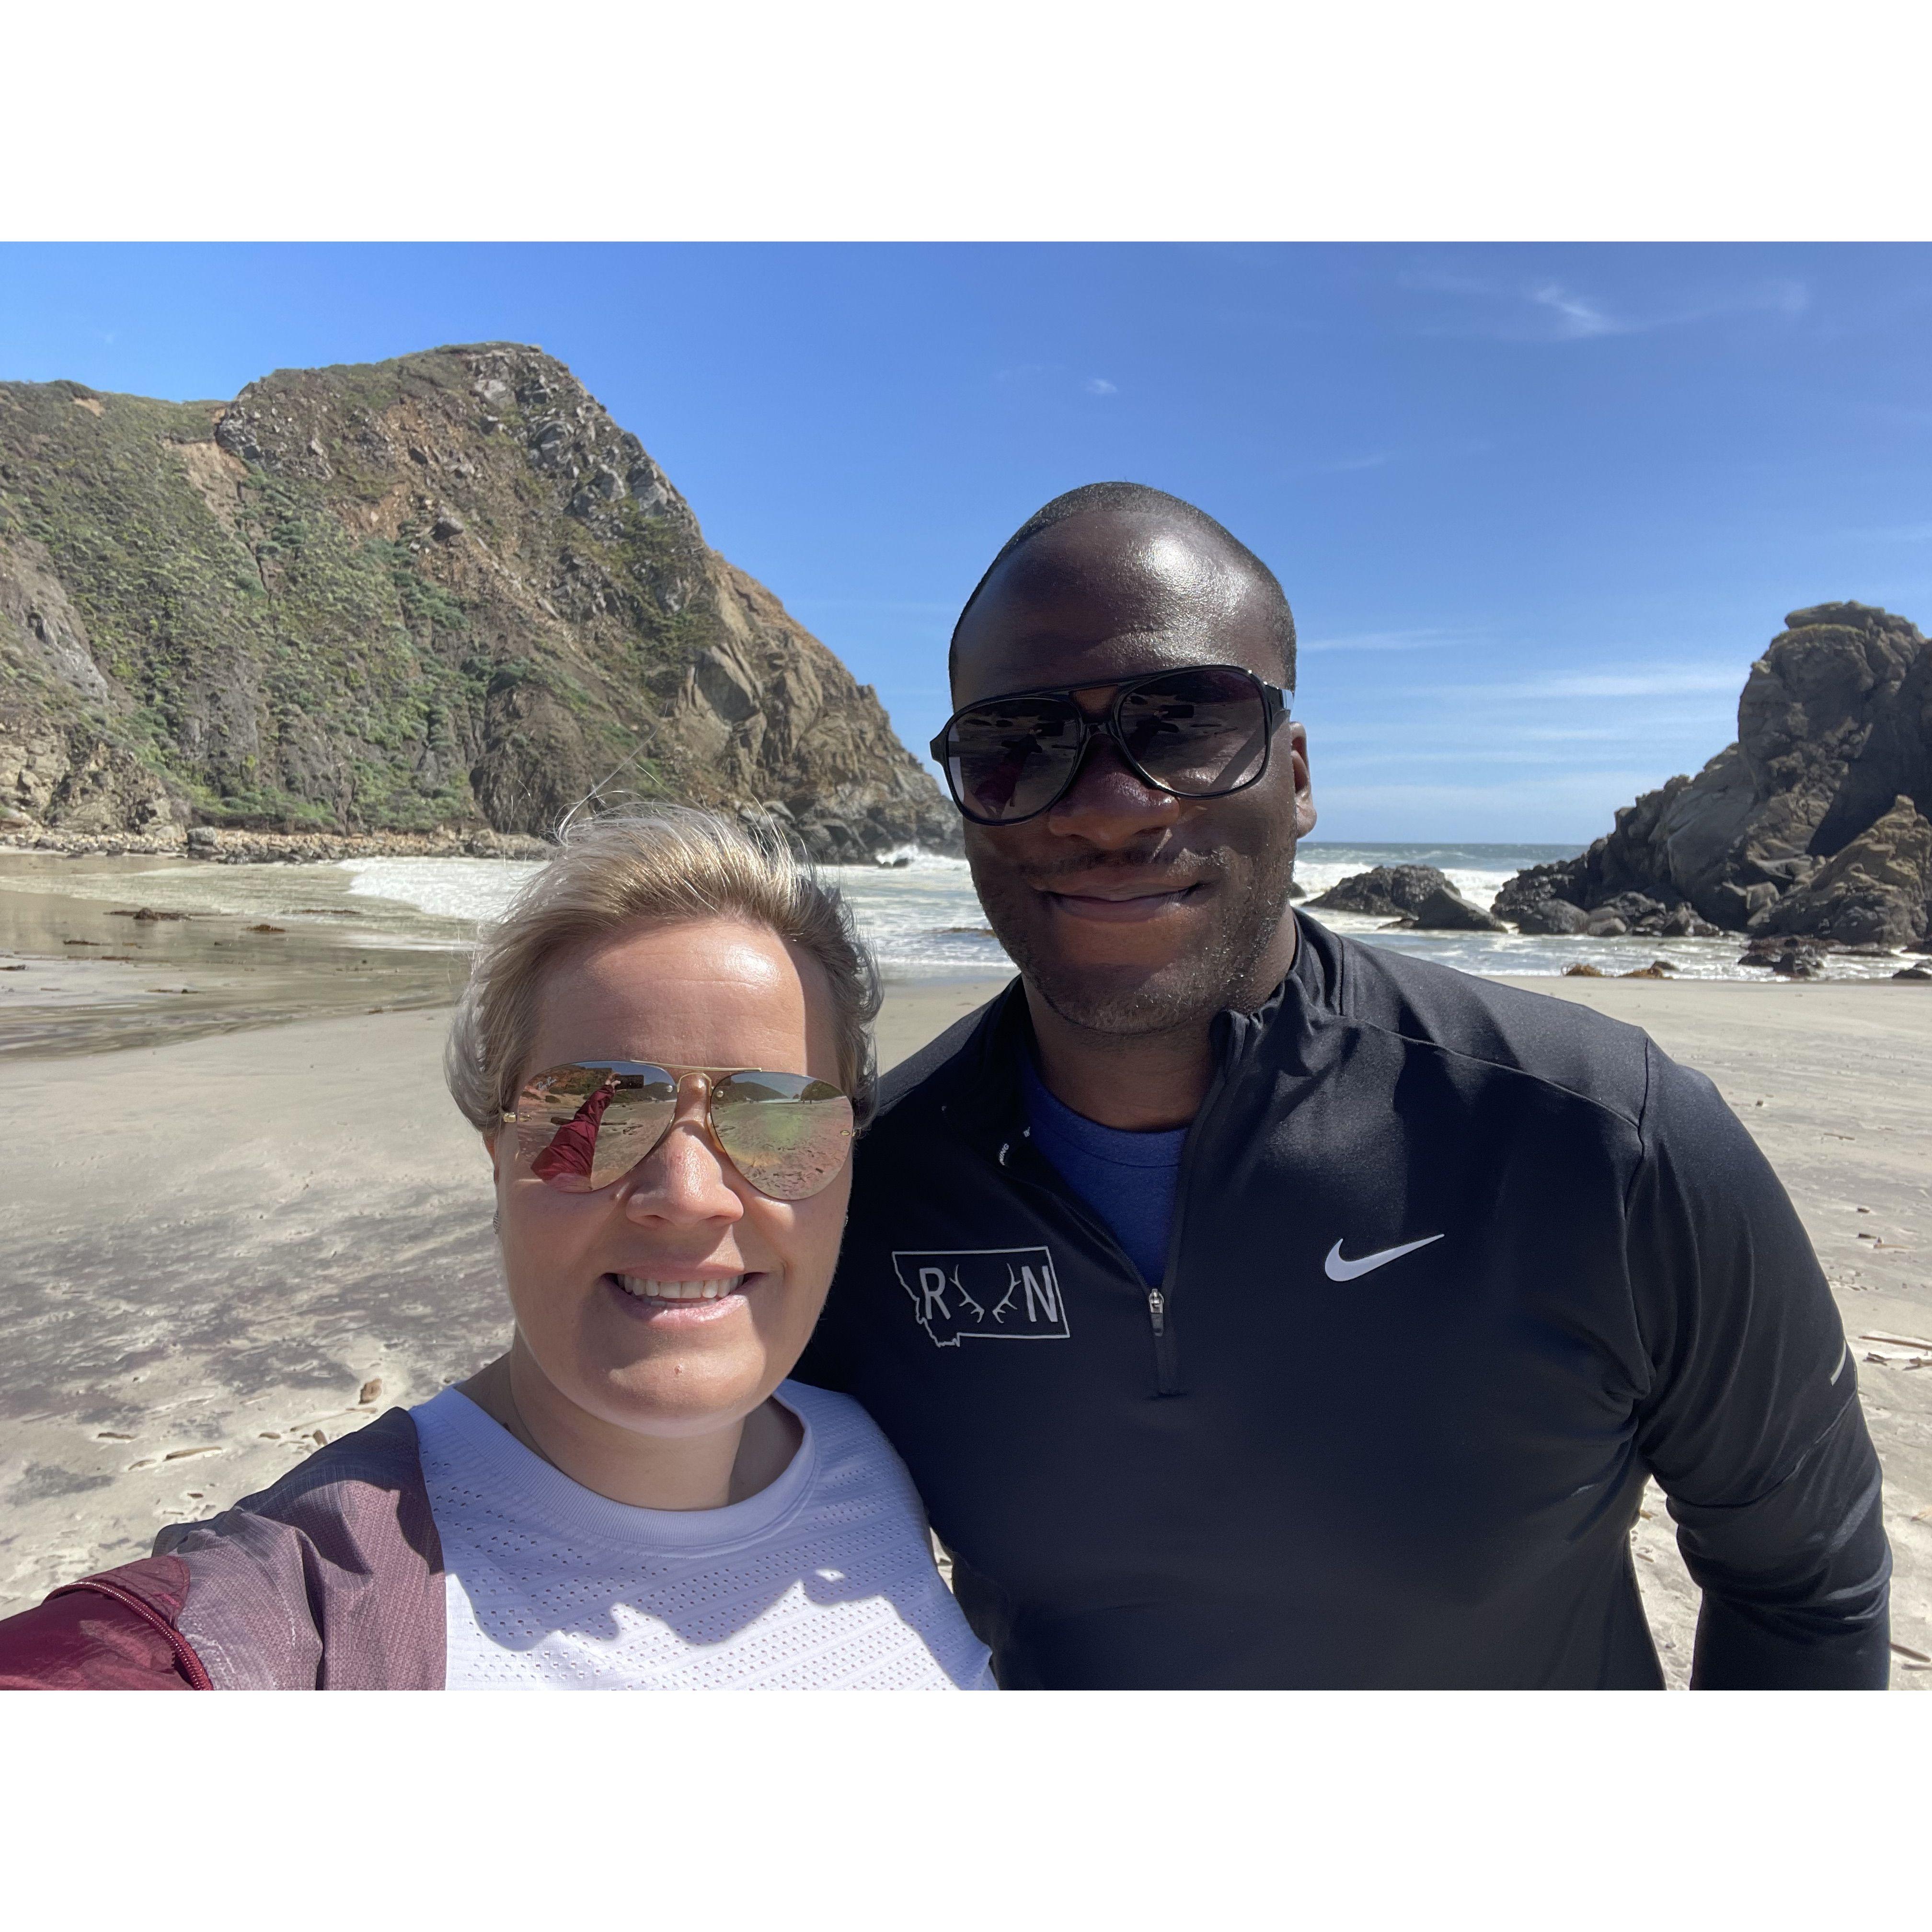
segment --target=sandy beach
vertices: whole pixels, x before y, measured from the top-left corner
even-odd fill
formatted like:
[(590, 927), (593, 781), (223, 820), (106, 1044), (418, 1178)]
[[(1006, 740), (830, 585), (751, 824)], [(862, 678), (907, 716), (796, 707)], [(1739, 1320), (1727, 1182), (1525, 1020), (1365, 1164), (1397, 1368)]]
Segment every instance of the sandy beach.
[[(331, 992), (325, 1016), (237, 1025), (233, 1016), (98, 1051), (130, 1031), (10, 1038), (0, 1155), (10, 1180), (0, 1211), (12, 1333), (0, 1372), (0, 1615), (26, 1606), (59, 1581), (143, 1554), (160, 1523), (201, 1516), (273, 1478), (316, 1444), (470, 1372), (502, 1344), (506, 1317), (492, 1256), (486, 1164), (439, 1077), (450, 962), (439, 955), (362, 968), (325, 956), (322, 976), (388, 971), (404, 1006)], [(1894, 1688), (1932, 1689), (1932, 986), (1904, 983), (1780, 985), (1542, 980), (1520, 982), (1646, 1027), (1670, 1053), (1708, 1073), (1754, 1132), (1796, 1198), (1838, 1298), (1887, 1478), (1886, 1517), (1896, 1556)], [(1634, 1538), (1638, 1568), (1668, 1673), (1678, 1684), (1688, 1672), (1696, 1602), (1655, 1495)], [(893, 985), (880, 1027), (880, 1060), (889, 1066), (981, 1002), (999, 982)], [(292, 986), (317, 976), (281, 965), (269, 974), (290, 1010), (303, 1010)]]

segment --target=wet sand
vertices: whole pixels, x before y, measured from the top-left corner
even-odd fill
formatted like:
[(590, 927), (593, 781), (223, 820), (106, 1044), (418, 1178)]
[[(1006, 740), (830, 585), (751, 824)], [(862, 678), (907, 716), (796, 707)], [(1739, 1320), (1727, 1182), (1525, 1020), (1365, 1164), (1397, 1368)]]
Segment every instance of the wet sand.
[[(263, 866), (228, 869), (173, 859), (74, 859), (0, 854), (0, 1058), (82, 1053), (182, 1040), (328, 1014), (449, 1004), (461, 988), (466, 967), (466, 932), (452, 920), (440, 944), (415, 932), (386, 928), (381, 903), (352, 904), (344, 874), (334, 866)], [(223, 909), (206, 909), (211, 882)]]
[[(446, 1011), (423, 1010), (311, 1018), (100, 1052), (14, 1052), (0, 1125), (0, 1158), (10, 1180), (0, 1205), (11, 1329), (0, 1379), (0, 1615), (23, 1606), (61, 1580), (145, 1553), (160, 1523), (199, 1516), (272, 1479), (315, 1444), (469, 1373), (502, 1344), (506, 1319), (490, 1244), (487, 1169), (476, 1141), (443, 1093), (437, 1066)], [(1527, 984), (1644, 1025), (1673, 1054), (1708, 1072), (1760, 1139), (1796, 1198), (1839, 1298), (1888, 1480), (1887, 1519), (1898, 1559), (1894, 1632), (1900, 1643), (1932, 1658), (1932, 986), (1901, 984), (1782, 985), (1536, 980)], [(1634, 1538), (1638, 1569), (1670, 1676), (1684, 1680), (1696, 1603), (1655, 1497)], [(879, 1032), (883, 1065), (902, 1058), (997, 989), (989, 983), (892, 986)], [(1895, 1686), (1932, 1688), (1932, 1670), (1898, 1657)]]

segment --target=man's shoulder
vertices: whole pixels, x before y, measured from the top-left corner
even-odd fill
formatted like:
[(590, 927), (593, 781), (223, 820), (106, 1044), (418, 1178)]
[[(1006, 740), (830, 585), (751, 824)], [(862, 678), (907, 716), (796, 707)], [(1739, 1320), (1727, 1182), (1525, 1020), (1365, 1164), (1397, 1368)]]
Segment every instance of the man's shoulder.
[(1509, 1076), (1526, 1077), (1613, 1112), (1635, 1126), (1642, 1116), (1655, 1065), (1663, 1059), (1644, 1030), (1568, 1000), (1490, 980), (1325, 932), (1322, 937), (1340, 970), (1334, 976), (1338, 1017)]
[(942, 1100), (954, 1085), (965, 1077), (968, 1050), (1007, 994), (1004, 991), (962, 1018), (880, 1078), (874, 1123), (893, 1113), (910, 1114)]

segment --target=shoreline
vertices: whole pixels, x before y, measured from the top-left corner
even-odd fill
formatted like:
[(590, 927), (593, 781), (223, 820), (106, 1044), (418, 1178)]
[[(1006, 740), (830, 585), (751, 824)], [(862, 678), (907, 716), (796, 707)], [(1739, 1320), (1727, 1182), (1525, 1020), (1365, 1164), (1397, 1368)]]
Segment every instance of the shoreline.
[[(466, 974), (466, 950), (460, 938), (399, 944), (377, 922), (316, 901), (328, 896), (299, 874), (221, 875), (238, 888), (228, 905), (180, 909), (171, 883), (188, 868), (176, 852), (134, 872), (89, 855), (13, 862), (0, 885), (0, 1060), (140, 1048), (207, 1034), (255, 1030), (326, 1015), (446, 1005), (459, 994)], [(101, 896), (85, 890), (99, 875)]]
[(290, 832), (171, 826), (147, 832), (80, 832), (34, 826), (0, 830), (0, 851), (29, 852), (60, 857), (152, 856), (193, 859), (202, 863), (322, 863), (372, 857), (460, 857), (541, 860), (554, 854), (555, 845), (529, 835), (501, 833), (483, 827), (473, 830), (441, 830), (428, 832)]

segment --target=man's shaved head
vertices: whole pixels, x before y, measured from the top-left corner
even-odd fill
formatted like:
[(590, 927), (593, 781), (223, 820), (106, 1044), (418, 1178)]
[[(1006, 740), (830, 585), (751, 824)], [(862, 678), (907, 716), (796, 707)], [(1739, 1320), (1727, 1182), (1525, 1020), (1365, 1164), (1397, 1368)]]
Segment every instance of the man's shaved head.
[(1295, 683), (1296, 638), (1293, 614), (1278, 579), (1264, 562), (1210, 515), (1185, 500), (1148, 485), (1127, 482), (1104, 482), (1085, 484), (1055, 498), (1034, 513), (1006, 540), (970, 595), (956, 624), (949, 653), (949, 673), (956, 672), (961, 632), (976, 602), (1010, 559), (1035, 538), (1072, 517), (1093, 512), (1125, 512), (1138, 519), (1163, 521), (1222, 551), (1232, 566), (1248, 578), (1267, 606), (1270, 626), (1280, 651), (1282, 685), (1292, 691)]

